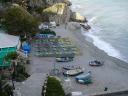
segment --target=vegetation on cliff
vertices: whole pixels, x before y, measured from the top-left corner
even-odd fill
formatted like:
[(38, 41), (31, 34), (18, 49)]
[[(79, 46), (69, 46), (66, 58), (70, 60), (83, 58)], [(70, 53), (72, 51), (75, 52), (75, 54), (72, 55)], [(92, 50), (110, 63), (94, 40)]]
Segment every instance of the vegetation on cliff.
[(5, 21), (4, 23), (10, 35), (11, 34), (17, 35), (22, 34), (31, 34), (31, 33), (36, 31), (38, 26), (38, 21), (28, 12), (22, 7), (18, 5), (12, 5), (12, 6), (8, 8), (6, 13), (5, 18), (4, 16)]
[(42, 31), (42, 29), (40, 33), (43, 34), (51, 34), (55, 36), (56, 36), (56, 33), (53, 31), (49, 29), (45, 29), (45, 30)]

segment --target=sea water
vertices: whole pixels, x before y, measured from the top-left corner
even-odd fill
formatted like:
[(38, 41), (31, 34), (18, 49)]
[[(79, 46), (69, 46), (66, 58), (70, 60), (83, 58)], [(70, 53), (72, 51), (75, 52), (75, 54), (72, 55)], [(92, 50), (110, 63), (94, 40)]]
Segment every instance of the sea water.
[[(72, 10), (79, 12), (83, 15), (86, 16), (89, 22), (87, 22), (91, 25), (92, 29), (91, 28), (90, 32), (85, 32), (84, 34), (86, 37), (86, 39), (90, 41), (96, 46), (100, 49), (105, 51), (108, 55), (118, 58), (127, 62), (128, 62), (128, 0), (71, 0), (72, 4)], [(90, 38), (91, 39), (87, 39), (87, 37)]]

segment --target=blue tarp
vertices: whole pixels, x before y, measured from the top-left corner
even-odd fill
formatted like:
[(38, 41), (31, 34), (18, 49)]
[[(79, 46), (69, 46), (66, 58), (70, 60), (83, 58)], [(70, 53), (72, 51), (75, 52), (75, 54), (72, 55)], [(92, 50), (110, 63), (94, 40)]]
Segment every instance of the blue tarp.
[(30, 53), (31, 47), (29, 43), (26, 42), (22, 44), (22, 49), (25, 53), (26, 54)]

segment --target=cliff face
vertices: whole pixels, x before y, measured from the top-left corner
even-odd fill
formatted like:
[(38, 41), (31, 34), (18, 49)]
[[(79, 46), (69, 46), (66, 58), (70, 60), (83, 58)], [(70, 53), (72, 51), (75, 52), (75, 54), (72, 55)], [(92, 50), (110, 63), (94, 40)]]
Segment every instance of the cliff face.
[[(83, 20), (83, 19), (85, 17), (79, 16), (80, 18), (75, 19), (73, 14), (72, 16), (73, 12), (71, 10), (70, 5), (71, 7), (71, 2), (68, 0), (13, 0), (13, 2), (19, 4), (21, 6), (22, 6), (26, 9), (33, 15), (35, 16), (33, 17), (36, 17), (40, 20), (42, 20), (42, 22), (45, 21), (54, 21), (58, 24), (61, 24), (66, 23), (70, 21), (73, 21), (78, 22), (84, 20), (83, 21), (86, 19)], [(56, 10), (57, 14), (49, 14), (47, 15), (43, 13), (43, 10), (50, 7), (55, 5), (58, 4), (61, 3), (65, 4), (64, 5), (63, 13), (62, 11), (58, 11), (61, 9), (59, 4), (56, 9), (57, 9), (57, 12)], [(61, 13), (63, 14), (58, 14)]]
[[(71, 12), (70, 10), (69, 1), (67, 4), (67, 0), (47, 0), (47, 5), (48, 5), (46, 9), (44, 9), (46, 13), (46, 10), (49, 11), (48, 18), (49, 16), (49, 21), (54, 21), (57, 23), (55, 24), (60, 24), (67, 23), (69, 21)], [(51, 11), (51, 16), (50, 14)]]
[(72, 12), (71, 15), (70, 20), (76, 22), (83, 22), (81, 23), (87, 22), (86, 18), (79, 13), (77, 12)]
[[(54, 4), (63, 3), (65, 4), (65, 6), (62, 14), (58, 14), (54, 15), (53, 14), (49, 16), (47, 17), (49, 17), (49, 21), (54, 21), (58, 24), (61, 24), (66, 23), (70, 21), (79, 22), (87, 22), (86, 18), (79, 13), (75, 12), (72, 12), (70, 6), (72, 5), (70, 1), (68, 0), (47, 0), (47, 5), (50, 7), (56, 5)], [(60, 9), (58, 6), (58, 11)]]
[(52, 15), (49, 19), (51, 20), (49, 21), (54, 21), (58, 24), (68, 23), (67, 22), (69, 21), (70, 17), (70, 9), (66, 4), (64, 8), (64, 9), (62, 13), (63, 14), (57, 14), (53, 16)]
[[(70, 17), (70, 7), (68, 6), (72, 4), (67, 0), (29, 0), (28, 4), (33, 11), (32, 10), (32, 14), (36, 14), (36, 16), (38, 15), (42, 15), (39, 17), (43, 19), (41, 20), (45, 22), (46, 21), (54, 21), (58, 24), (62, 24), (68, 22)], [(58, 4), (62, 3), (64, 4), (64, 8), (62, 12), (61, 9), (62, 9), (60, 5)], [(43, 10), (46, 10), (44, 9), (49, 10), (49, 14), (45, 14)], [(52, 14), (52, 11), (56, 11), (56, 14)], [(35, 9), (39, 10), (40, 12), (41, 13), (36, 12)], [(61, 13), (63, 14), (58, 14)], [(50, 13), (51, 11), (51, 15)]]

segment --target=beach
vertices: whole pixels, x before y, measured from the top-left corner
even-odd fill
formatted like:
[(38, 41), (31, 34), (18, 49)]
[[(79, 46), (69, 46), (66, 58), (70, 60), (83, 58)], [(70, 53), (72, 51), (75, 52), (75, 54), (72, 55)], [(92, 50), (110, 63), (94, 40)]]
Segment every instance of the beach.
[[(73, 79), (75, 78), (71, 78), (72, 82), (72, 90), (75, 91), (82, 91), (85, 95), (89, 95), (95, 93), (100, 93), (104, 92), (104, 88), (107, 87), (109, 92), (113, 92), (121, 90), (127, 90), (128, 88), (127, 83), (128, 85), (128, 79), (127, 75), (128, 71), (128, 64), (120, 60), (113, 57), (107, 55), (104, 51), (100, 50), (92, 44), (90, 42), (86, 41), (84, 36), (81, 34), (80, 29), (78, 29), (68, 30), (69, 26), (66, 30), (63, 25), (59, 27), (55, 28), (57, 29), (52, 29), (58, 33), (56, 34), (62, 37), (69, 37), (77, 46), (81, 51), (81, 55), (75, 57), (74, 61), (66, 64), (69, 65), (76, 65), (81, 66), (85, 68), (85, 73), (87, 73), (89, 71), (93, 72), (92, 73), (92, 79), (93, 83), (89, 85), (84, 85), (76, 83), (77, 82)], [(99, 60), (104, 61), (104, 65), (99, 67), (93, 67), (89, 66), (89, 61), (94, 60), (96, 59)], [(69, 25), (70, 27), (70, 24)]]
[[(65, 96), (69, 96), (74, 92), (80, 92), (84, 95), (79, 96), (128, 96), (128, 43), (128, 27), (127, 29), (128, 21), (128, 0), (117, 0), (115, 3), (115, 0), (61, 0), (20, 0), (24, 2), (18, 2), (18, 0), (14, 0), (9, 2), (3, 0), (0, 4), (0, 11), (2, 15), (0, 13), (0, 28), (9, 34), (14, 35), (19, 35), (14, 41), (14, 37), (5, 38), (6, 36), (1, 35), (0, 38), (4, 41), (0, 43), (7, 46), (1, 46), (0, 50), (1, 52), (1, 78), (2, 76), (1, 83), (3, 80), (7, 81), (7, 85), (9, 84), (13, 86), (14, 89), (6, 88), (6, 83), (0, 86), (3, 89), (0, 93), (5, 93), (15, 96), (45, 96), (49, 89), (52, 91), (53, 90), (53, 96), (59, 91), (53, 89), (57, 89), (52, 86), (49, 87), (48, 76), (55, 77), (61, 84), (65, 94)], [(98, 64), (104, 63), (100, 66), (91, 66), (89, 62), (93, 61)], [(10, 46), (9, 40), (13, 42)], [(19, 45), (22, 45), (21, 48), (18, 48)], [(8, 54), (13, 52), (17, 54)], [(59, 88), (58, 84), (52, 84), (57, 86)], [(77, 75), (80, 73), (82, 76)], [(4, 39), (7, 39), (6, 43)], [(4, 90), (8, 89), (7, 92)]]
[[(29, 57), (30, 59), (31, 64), (26, 67), (28, 72), (31, 76), (25, 81), (23, 83), (17, 84), (15, 83), (16, 88), (19, 88), (22, 95), (23, 96), (36, 96), (41, 96), (41, 91), (43, 83), (44, 82), (46, 78), (45, 76), (50, 73), (53, 68), (54, 70), (54, 64), (61, 70), (63, 66), (68, 66), (66, 65), (73, 66), (75, 65), (80, 66), (86, 70), (83, 72), (88, 73), (86, 72), (91, 71), (92, 81), (94, 83), (86, 85), (80, 84), (76, 82), (74, 77), (68, 77), (71, 81), (71, 85), (69, 89), (71, 92), (76, 91), (81, 91), (84, 95), (85, 96), (90, 96), (91, 94), (95, 94), (111, 92), (126, 90), (128, 90), (128, 85), (127, 87), (128, 81), (128, 75), (127, 77), (128, 71), (128, 64), (113, 57), (108, 56), (104, 51), (100, 50), (91, 43), (85, 40), (85, 38), (81, 33), (80, 29), (79, 28), (75, 29), (73, 29), (69, 27), (72, 25), (68, 24), (69, 26), (65, 27), (65, 25), (57, 26), (56, 28), (52, 28), (52, 30), (54, 30), (56, 32), (57, 36), (66, 37), (68, 37), (72, 42), (74, 44), (80, 49), (80, 54), (75, 56), (74, 60), (71, 62), (57, 62), (55, 61), (55, 57), (40, 57), (34, 56), (33, 52), (33, 48)], [(104, 65), (103, 66), (95, 67), (89, 66), (89, 61), (94, 60), (96, 59), (99, 60), (104, 61)], [(66, 78), (62, 75), (58, 77), (62, 78), (61, 79), (62, 81)], [(104, 90), (106, 86), (108, 89), (109, 90), (105, 91)], [(28, 94), (28, 92), (31, 92), (31, 94)], [(126, 96), (128, 95), (124, 95), (122, 96)]]

